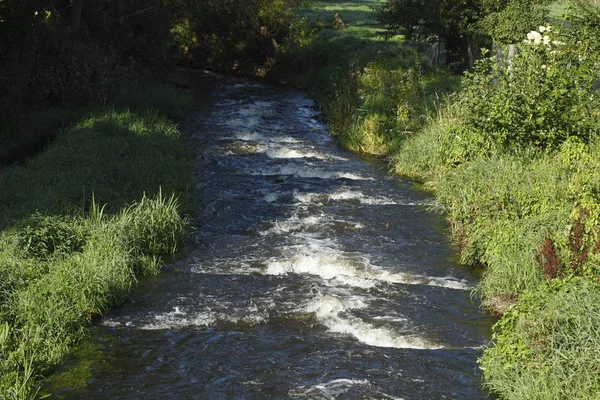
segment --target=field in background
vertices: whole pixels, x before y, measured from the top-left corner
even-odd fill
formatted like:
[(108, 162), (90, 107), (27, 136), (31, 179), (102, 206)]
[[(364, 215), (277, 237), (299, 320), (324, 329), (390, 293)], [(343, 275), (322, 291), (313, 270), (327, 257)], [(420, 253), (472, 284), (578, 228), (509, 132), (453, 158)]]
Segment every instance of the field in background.
[[(379, 41), (385, 40), (381, 34), (385, 32), (378, 22), (374, 20), (374, 12), (372, 8), (384, 2), (380, 0), (367, 0), (350, 2), (337, 0), (322, 0), (314, 3), (310, 9), (302, 10), (302, 14), (311, 20), (319, 23), (323, 27), (330, 26), (335, 12), (339, 12), (343, 21), (345, 22), (347, 29), (343, 30), (332, 30), (325, 32), (320, 32), (321, 35), (340, 38), (349, 37)], [(401, 42), (403, 38), (395, 38), (392, 40)]]

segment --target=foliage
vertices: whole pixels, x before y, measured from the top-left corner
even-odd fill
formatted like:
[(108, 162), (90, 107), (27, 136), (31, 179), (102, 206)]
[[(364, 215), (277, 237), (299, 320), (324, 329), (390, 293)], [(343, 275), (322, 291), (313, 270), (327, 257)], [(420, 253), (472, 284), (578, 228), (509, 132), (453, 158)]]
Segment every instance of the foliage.
[(463, 81), (461, 92), (419, 134), (407, 140), (392, 153), (397, 172), (420, 178), (436, 194), (452, 225), (452, 232), (464, 262), (485, 266), (482, 280), (476, 291), (488, 309), (503, 316), (495, 328), (494, 341), (486, 350), (481, 361), (487, 384), (500, 398), (593, 398), (598, 391), (597, 361), (588, 355), (597, 353), (598, 334), (595, 323), (600, 271), (600, 182), (597, 176), (600, 142), (598, 135), (597, 72), (597, 9), (581, 5), (569, 14), (563, 27), (542, 28), (530, 33), (528, 43), (522, 43), (516, 58), (503, 60), (485, 59)]
[[(0, 355), (0, 394), (8, 396), (29, 362), (33, 371), (32, 379), (36, 379), (47, 373), (62, 360), (71, 346), (85, 335), (85, 328), (93, 316), (102, 313), (109, 307), (120, 302), (138, 278), (158, 273), (160, 263), (156, 256), (174, 251), (181, 240), (186, 225), (179, 215), (176, 201), (166, 199), (159, 194), (153, 199), (143, 197), (140, 203), (117, 216), (100, 218), (93, 215), (89, 218), (71, 218), (69, 230), (85, 231), (86, 240), (79, 251), (64, 252), (61, 257), (36, 261), (45, 266), (32, 280), (10, 289), (0, 307), (2, 311), (2, 323), (10, 329)], [(48, 235), (46, 240), (57, 243), (64, 237), (57, 229), (51, 232), (33, 225), (26, 228), (29, 234), (37, 237)], [(1, 255), (0, 264), (8, 257), (17, 260), (28, 260), (27, 247), (17, 246), (12, 248), (12, 253)], [(2, 241), (11, 241), (11, 234), (3, 236)], [(135, 222), (142, 219), (146, 222), (142, 225)], [(16, 398), (27, 398), (15, 393)], [(10, 273), (20, 273), (18, 268)]]
[[(109, 108), (98, 109), (82, 118), (78, 124), (59, 134), (53, 147), (24, 166), (11, 166), (0, 171), (0, 254), (0, 398), (27, 399), (36, 397), (36, 384), (64, 358), (72, 345), (83, 337), (91, 319), (124, 299), (138, 279), (158, 272), (161, 265), (159, 256), (177, 251), (188, 225), (178, 198), (189, 186), (190, 176), (184, 173), (189, 159), (179, 133), (172, 122), (147, 109), (154, 100), (149, 100), (141, 109), (145, 115)], [(175, 92), (163, 100), (164, 109), (176, 111), (189, 97), (187, 93)], [(108, 202), (101, 207), (95, 199)], [(130, 97), (143, 98), (143, 92)], [(174, 104), (165, 104), (169, 98)]]
[(28, 256), (43, 260), (55, 255), (59, 255), (68, 254), (81, 251), (85, 242), (84, 234), (73, 225), (72, 217), (53, 217), (37, 213), (32, 215), (23, 223), (24, 227), (17, 236), (18, 240), (17, 246), (23, 249), (23, 253)]
[[(416, 130), (422, 122), (422, 117), (425, 112), (423, 106), (422, 68), (417, 55), (406, 50), (402, 56), (381, 53), (363, 67), (356, 67), (346, 78), (340, 77), (336, 82), (337, 87), (353, 93), (335, 92), (330, 111), (330, 126), (334, 133), (342, 134), (342, 143), (348, 148), (370, 154), (383, 155), (388, 153), (391, 142), (390, 138), (399, 133), (407, 135)], [(347, 103), (350, 96), (354, 96), (355, 105), (348, 104), (345, 113), (340, 106)]]
[(377, 8), (377, 17), (386, 27), (388, 36), (403, 34), (410, 40), (424, 41), (439, 40), (444, 41), (447, 49), (447, 66), (457, 71), (462, 71), (469, 67), (474, 57), (475, 49), (490, 44), (490, 39), (503, 43), (510, 43), (520, 40), (520, 35), (533, 28), (547, 22), (549, 0), (463, 0), (459, 1), (429, 0), (388, 0)]
[(303, 19), (292, 11), (308, 2), (305, 0), (233, 0), (229, 1), (205, 0), (198, 1), (182, 0), (172, 0), (168, 2), (177, 22), (173, 25), (172, 32), (177, 42), (179, 58), (194, 64), (208, 65), (214, 68), (241, 71), (255, 69), (256, 73), (263, 76), (273, 69), (280, 56), (284, 56), (305, 43), (309, 30)]
[[(519, 46), (519, 54), (512, 59), (505, 59), (499, 62), (492, 58), (481, 60), (472, 74), (468, 74), (463, 84), (464, 88), (459, 105), (464, 110), (465, 132), (475, 132), (483, 137), (483, 146), (503, 151), (509, 148), (535, 146), (542, 149), (555, 148), (569, 137), (579, 137), (586, 142), (598, 133), (598, 107), (600, 100), (595, 89), (597, 55), (588, 53), (584, 44), (567, 40), (571, 39), (564, 34), (545, 31), (537, 34), (548, 44), (525, 43)], [(591, 38), (578, 38), (587, 41)], [(481, 149), (472, 149), (476, 152)]]
[(465, 68), (468, 64), (469, 58), (468, 52), (472, 42), (476, 39), (477, 23), (481, 20), (484, 11), (480, 0), (443, 1), (439, 0), (388, 0), (377, 8), (377, 19), (386, 25), (389, 35), (404, 33), (409, 40), (426, 40), (431, 36), (445, 41), (448, 52), (448, 58), (447, 63), (451, 65), (457, 63), (457, 69)]
[(494, 346), (487, 348), (481, 361), (487, 386), (505, 399), (560, 399), (564, 398), (583, 399), (595, 398), (600, 391), (600, 382), (598, 378), (600, 367), (597, 356), (600, 349), (600, 333), (597, 322), (600, 317), (600, 288), (598, 284), (578, 279), (556, 280), (547, 285), (541, 285), (520, 298), (518, 306), (502, 318), (494, 327)]
[(490, 35), (495, 43), (502, 44), (519, 43), (527, 32), (547, 23), (550, 11), (549, 7), (554, 0), (482, 0), (483, 7), (486, 11), (484, 16), (478, 25), (481, 32), (486, 35)]
[[(24, 0), (0, 2), (0, 35), (3, 39), (0, 44), (0, 145), (5, 149), (6, 157), (15, 159), (11, 154), (38, 142), (40, 148), (47, 136), (53, 136), (44, 130), (31, 129), (28, 125), (30, 114), (38, 109), (112, 103), (124, 81), (129, 81), (133, 74), (148, 70), (158, 72), (167, 64), (171, 41), (169, 29), (170, 18), (161, 0), (141, 1), (106, 0), (91, 2), (81, 0), (73, 1)], [(82, 6), (82, 12), (76, 13), (77, 4)]]

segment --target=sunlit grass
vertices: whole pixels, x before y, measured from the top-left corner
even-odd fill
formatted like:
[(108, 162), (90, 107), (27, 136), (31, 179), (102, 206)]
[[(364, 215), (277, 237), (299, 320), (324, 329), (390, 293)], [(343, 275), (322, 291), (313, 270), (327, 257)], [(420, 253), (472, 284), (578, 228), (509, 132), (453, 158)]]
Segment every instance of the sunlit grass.
[(550, 16), (553, 18), (557, 18), (561, 17), (566, 9), (566, 4), (563, 2), (555, 2), (551, 4), (550, 9)]
[[(318, 35), (322, 38), (328, 38), (328, 40), (342, 40), (345, 38), (355, 38), (376, 41), (388, 41), (401, 43), (404, 40), (400, 36), (387, 40), (383, 34), (385, 31), (381, 25), (375, 18), (375, 12), (372, 8), (381, 4), (383, 0), (342, 1), (328, 0), (314, 2), (312, 7), (301, 11), (302, 15), (306, 17), (310, 20), (319, 24), (322, 28)], [(341, 17), (346, 25), (346, 29), (342, 30), (336, 30), (330, 27), (335, 12), (339, 12)], [(354, 47), (353, 51), (359, 50)]]
[(547, 285), (542, 285), (523, 296), (515, 309), (494, 327), (495, 333), (495, 346), (487, 349), (482, 360), (487, 386), (508, 400), (535, 399), (576, 399), (581, 400), (596, 399), (600, 390), (600, 364), (598, 357), (600, 350), (600, 329), (597, 322), (600, 317), (600, 288), (597, 283), (577, 280), (555, 281)]
[(323, 22), (331, 22), (335, 12), (340, 12), (342, 19), (349, 25), (360, 25), (371, 24), (375, 25), (377, 22), (372, 19), (373, 15), (372, 7), (379, 5), (384, 1), (380, 0), (365, 0), (349, 1), (327, 0), (313, 2), (310, 9), (302, 10), (303, 15), (311, 19)]
[(181, 115), (181, 108), (190, 98), (161, 85), (128, 95), (120, 101), (133, 105), (141, 114), (118, 108), (101, 108), (87, 114), (71, 127), (60, 132), (50, 149), (23, 165), (0, 169), (0, 317), (0, 398), (29, 399), (35, 396), (37, 383), (54, 368), (86, 333), (91, 319), (123, 300), (138, 279), (158, 273), (161, 266), (160, 256), (177, 251), (187, 227), (187, 220), (180, 206), (190, 185), (189, 158), (183, 139), (175, 124), (161, 115)]

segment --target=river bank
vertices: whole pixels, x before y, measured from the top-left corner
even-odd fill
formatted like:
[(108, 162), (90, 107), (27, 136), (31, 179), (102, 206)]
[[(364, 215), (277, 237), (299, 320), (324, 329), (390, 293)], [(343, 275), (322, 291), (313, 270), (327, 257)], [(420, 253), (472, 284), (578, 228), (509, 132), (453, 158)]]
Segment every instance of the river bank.
[(40, 379), (49, 374), (77, 342), (86, 335), (90, 321), (124, 299), (139, 279), (158, 273), (162, 264), (160, 256), (173, 253), (179, 246), (187, 227), (185, 214), (190, 210), (186, 203), (186, 193), (190, 184), (189, 157), (175, 122), (166, 119), (180, 114), (191, 95), (160, 84), (142, 86), (122, 94), (114, 107), (91, 108), (58, 133), (52, 145), (44, 152), (20, 165), (13, 165), (0, 170), (0, 376), (0, 399), (27, 399), (35, 397)]
[[(459, 248), (463, 264), (483, 266), (485, 273), (475, 292), (490, 311), (503, 317), (496, 325), (494, 337), (479, 362), (486, 379), (484, 384), (503, 399), (594, 398), (600, 390), (597, 378), (598, 362), (589, 356), (598, 352), (600, 337), (595, 327), (599, 311), (597, 300), (599, 268), (597, 179), (598, 141), (592, 133), (598, 128), (569, 119), (576, 109), (594, 97), (590, 82), (576, 85), (588, 91), (581, 101), (558, 94), (557, 82), (567, 82), (585, 71), (570, 71), (570, 78), (537, 72), (549, 71), (550, 58), (538, 58), (540, 53), (524, 53), (516, 67), (520, 74), (502, 75), (508, 86), (489, 85), (493, 80), (482, 70), (461, 80), (428, 68), (418, 54), (418, 49), (396, 44), (380, 45), (377, 41), (337, 32), (324, 25), (320, 37), (328, 51), (321, 49), (319, 54), (335, 54), (323, 60), (327, 66), (305, 79), (326, 113), (328, 123), (340, 144), (355, 151), (386, 157), (396, 173), (423, 182), (436, 196), (452, 227), (450, 235)], [(544, 139), (536, 140), (537, 145), (522, 144), (538, 129), (547, 132), (560, 125), (572, 130), (571, 138), (542, 150)], [(552, 120), (554, 125), (521, 132), (526, 121), (516, 122), (523, 104), (541, 104), (529, 112), (540, 124)], [(363, 3), (344, 4), (334, 1), (320, 1), (321, 5), (348, 15)], [(512, 139), (512, 150), (493, 140), (502, 123), (514, 124), (505, 134)], [(363, 45), (335, 53), (332, 37)], [(553, 94), (557, 96), (552, 102), (559, 105), (570, 101), (571, 110), (541, 107)], [(519, 98), (513, 87), (521, 88), (530, 98)], [(489, 131), (481, 130), (491, 120), (498, 124)], [(330, 85), (323, 85), (321, 74), (329, 73)], [(564, 73), (568, 70), (556, 58), (556, 68)], [(534, 73), (537, 80), (524, 81)]]
[(103, 315), (94, 325), (91, 334), (42, 389), (59, 399), (148, 398), (328, 398), (342, 396), (352, 398), (486, 398), (475, 364), (481, 347), (489, 338), (492, 319), (468, 296), (478, 278), (474, 270), (457, 266), (455, 250), (444, 236), (445, 222), (439, 215), (424, 212), (432, 197), (405, 180), (388, 177), (386, 165), (381, 160), (348, 152), (335, 144), (306, 93), (286, 86), (197, 71), (198, 86), (214, 88), (206, 103), (191, 112), (183, 125), (193, 159), (194, 187), (189, 196), (198, 200), (198, 224), (190, 234), (190, 244), (170, 264), (167, 272), (145, 283), (125, 304)]

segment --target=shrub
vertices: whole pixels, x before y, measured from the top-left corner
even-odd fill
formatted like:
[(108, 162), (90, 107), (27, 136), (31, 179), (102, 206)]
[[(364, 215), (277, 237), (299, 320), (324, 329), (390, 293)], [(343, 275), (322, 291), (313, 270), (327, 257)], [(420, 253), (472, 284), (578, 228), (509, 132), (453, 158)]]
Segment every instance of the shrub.
[[(0, 398), (19, 388), (14, 398), (29, 398), (33, 382), (47, 373), (64, 358), (70, 348), (85, 335), (87, 326), (93, 316), (101, 314), (111, 306), (121, 302), (139, 278), (158, 273), (161, 263), (158, 256), (176, 251), (181, 241), (187, 225), (178, 212), (178, 203), (174, 197), (165, 198), (160, 194), (152, 199), (143, 197), (141, 201), (116, 216), (105, 216), (102, 210), (95, 207), (87, 218), (72, 218), (66, 230), (63, 218), (34, 216), (32, 220), (38, 224), (33, 232), (5, 234), (0, 242), (0, 249), (11, 251), (10, 255), (0, 254), (0, 276), (4, 278), (0, 285)], [(70, 228), (84, 233), (84, 241), (77, 249), (65, 250), (60, 257), (47, 258), (48, 247), (40, 244), (32, 249), (40, 251), (42, 257), (32, 263), (28, 262), (32, 248), (23, 243), (24, 236), (42, 240), (37, 234), (47, 231), (52, 237), (65, 239)]]
[(477, 63), (474, 72), (466, 75), (458, 104), (462, 111), (461, 117), (464, 122), (465, 132), (482, 137), (480, 142), (469, 140), (465, 145), (474, 149), (465, 149), (466, 153), (508, 151), (531, 146), (542, 149), (554, 149), (570, 137), (577, 137), (587, 142), (600, 131), (600, 98), (595, 90), (597, 54), (590, 52), (588, 44), (596, 39), (588, 36), (573, 36), (569, 30), (543, 26), (529, 35), (529, 42), (518, 45), (518, 54), (513, 58), (506, 58), (499, 61), (493, 58), (486, 58)]
[(308, 1), (302, 0), (238, 0), (228, 1), (203, 0), (189, 1), (169, 2), (176, 21), (171, 31), (176, 41), (176, 51), (182, 60), (219, 69), (254, 73), (263, 76), (272, 72), (281, 57), (285, 58), (298, 47), (306, 44), (310, 29), (306, 21), (293, 11)]

